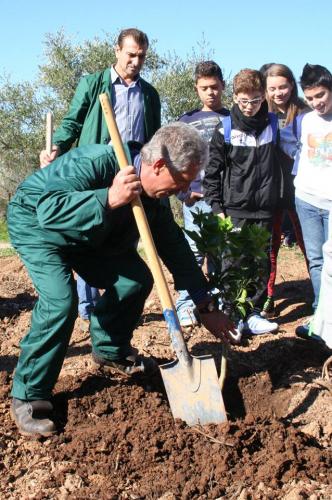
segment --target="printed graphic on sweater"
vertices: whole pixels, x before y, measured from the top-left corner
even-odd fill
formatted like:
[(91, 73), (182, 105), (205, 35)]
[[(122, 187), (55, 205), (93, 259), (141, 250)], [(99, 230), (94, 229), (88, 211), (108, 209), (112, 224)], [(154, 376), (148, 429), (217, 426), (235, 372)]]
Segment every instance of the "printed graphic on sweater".
[(313, 165), (317, 165), (327, 167), (332, 167), (332, 133), (328, 133), (326, 136), (320, 135), (308, 134), (307, 145), (308, 143), (308, 159)]
[(220, 123), (220, 118), (217, 116), (209, 116), (211, 117), (201, 119), (194, 121), (190, 122), (190, 125), (194, 126), (200, 133), (202, 137), (203, 138), (207, 141), (209, 142), (217, 125)]

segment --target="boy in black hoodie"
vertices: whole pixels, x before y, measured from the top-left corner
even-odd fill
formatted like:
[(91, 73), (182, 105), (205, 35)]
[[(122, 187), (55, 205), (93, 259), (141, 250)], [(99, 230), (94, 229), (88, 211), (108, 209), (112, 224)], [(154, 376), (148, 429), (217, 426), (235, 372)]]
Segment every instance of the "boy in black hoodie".
[[(213, 212), (221, 217), (231, 216), (233, 224), (237, 227), (241, 227), (246, 224), (257, 224), (271, 231), (273, 211), (280, 193), (280, 173), (276, 151), (277, 123), (276, 116), (268, 112), (268, 108), (265, 98), (265, 88), (263, 78), (259, 71), (248, 69), (243, 69), (233, 79), (234, 103), (230, 113), (230, 121), (221, 123), (216, 129), (210, 144), (210, 160), (205, 172), (203, 185), (207, 202), (211, 205)], [(256, 289), (256, 293), (251, 299), (254, 305), (254, 310), (244, 323), (244, 331), (256, 335), (277, 331), (279, 325), (261, 317), (260, 313), (267, 296), (267, 284), (269, 273), (269, 261), (267, 258), (266, 285)]]

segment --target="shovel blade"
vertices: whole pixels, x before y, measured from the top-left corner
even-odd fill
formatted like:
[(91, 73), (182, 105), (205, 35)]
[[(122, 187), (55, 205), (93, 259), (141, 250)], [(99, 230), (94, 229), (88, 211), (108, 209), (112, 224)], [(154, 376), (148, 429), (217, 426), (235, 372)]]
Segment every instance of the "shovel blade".
[(210, 355), (199, 357), (192, 357), (192, 362), (190, 366), (185, 365), (177, 360), (160, 366), (161, 374), (165, 387), (173, 417), (182, 419), (190, 426), (198, 424), (203, 425), (214, 423), (215, 424), (227, 422), (227, 418), (214, 360)]

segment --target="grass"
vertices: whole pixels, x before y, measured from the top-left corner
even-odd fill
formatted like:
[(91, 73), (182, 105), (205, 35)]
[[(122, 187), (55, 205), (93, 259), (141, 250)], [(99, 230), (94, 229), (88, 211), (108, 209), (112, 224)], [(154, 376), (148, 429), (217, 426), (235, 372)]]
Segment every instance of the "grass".
[(282, 245), (281, 244), (280, 251), (282, 258), (286, 259), (290, 257), (291, 258), (295, 257), (294, 256), (299, 259), (304, 261), (304, 256), (299, 246), (295, 244), (291, 247), (286, 247)]
[(9, 238), (6, 221), (4, 219), (0, 219), (0, 242), (9, 242)]
[(6, 248), (4, 249), (0, 249), (0, 258), (12, 256), (17, 254), (16, 253), (15, 249), (11, 248)]

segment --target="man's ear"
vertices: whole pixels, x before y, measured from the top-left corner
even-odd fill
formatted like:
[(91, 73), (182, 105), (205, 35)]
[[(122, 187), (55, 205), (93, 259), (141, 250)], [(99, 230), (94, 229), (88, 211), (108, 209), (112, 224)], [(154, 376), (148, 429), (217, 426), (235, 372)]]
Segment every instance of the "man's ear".
[(155, 175), (159, 175), (160, 171), (166, 168), (165, 160), (162, 158), (160, 158), (153, 163), (152, 167), (155, 174)]

